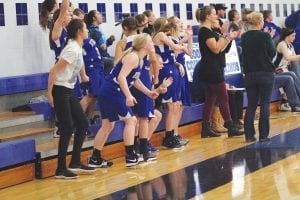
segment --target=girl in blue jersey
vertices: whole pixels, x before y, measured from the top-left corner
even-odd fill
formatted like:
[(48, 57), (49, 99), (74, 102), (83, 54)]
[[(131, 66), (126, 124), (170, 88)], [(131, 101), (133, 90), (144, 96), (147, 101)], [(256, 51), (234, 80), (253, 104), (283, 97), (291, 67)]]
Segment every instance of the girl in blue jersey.
[(125, 124), (123, 134), (126, 153), (126, 166), (129, 167), (138, 164), (138, 157), (134, 151), (134, 136), (136, 123), (137, 121), (130, 107), (133, 107), (137, 102), (131, 93), (129, 89), (133, 85), (138, 89), (151, 98), (155, 98), (159, 95), (155, 92), (151, 91), (142, 84), (139, 78), (141, 71), (141, 67), (143, 64), (143, 58), (153, 50), (153, 44), (151, 38), (146, 34), (136, 35), (133, 41), (133, 45), (128, 50), (124, 52), (122, 57), (115, 61), (115, 66), (111, 72), (106, 78), (100, 89), (100, 94), (98, 100), (102, 118), (102, 125), (95, 138), (93, 153), (89, 160), (89, 166), (101, 167), (102, 165), (101, 151), (106, 141), (109, 134), (112, 130), (116, 121), (120, 120), (124, 120)]
[(66, 1), (62, 1), (62, 5), (61, 9), (58, 9), (54, 12), (53, 17), (53, 23), (50, 27), (50, 34), (49, 38), (50, 42), (50, 48), (54, 50), (56, 63), (57, 62), (63, 46), (65, 42), (67, 37), (67, 33), (66, 28), (71, 19), (71, 14), (69, 11), (69, 0), (64, 0)]
[(99, 90), (104, 78), (104, 69), (102, 61), (101, 56), (96, 45), (96, 43), (93, 39), (89, 38), (85, 40), (84, 39), (83, 52), (83, 56), (85, 67), (86, 74), (90, 77), (90, 81), (86, 84), (86, 93), (85, 97), (81, 100), (81, 104), (89, 119), (91, 123), (94, 117), (94, 111), (97, 99), (98, 96), (100, 92)]
[(176, 62), (182, 65), (184, 70), (184, 75), (179, 77), (180, 78), (179, 82), (180, 90), (180, 97), (181, 105), (178, 106), (180, 106), (179, 111), (176, 116), (175, 123), (176, 123), (174, 129), (174, 136), (177, 137), (182, 145), (186, 145), (189, 141), (181, 137), (178, 133), (178, 129), (182, 114), (185, 105), (186, 106), (191, 106), (191, 99), (189, 85), (187, 74), (187, 71), (185, 65), (185, 56), (186, 54), (190, 56), (192, 55), (192, 37), (193, 33), (190, 26), (189, 28), (188, 28), (184, 34), (185, 35), (180, 35), (183, 31), (183, 24), (178, 17), (174, 16), (168, 19), (168, 22), (172, 22), (176, 25), (176, 29), (172, 28), (170, 34), (172, 39), (175, 44), (184, 44), (185, 41), (189, 42), (188, 43), (187, 47), (188, 51), (187, 53), (185, 52), (175, 51)]
[(186, 47), (178, 44), (174, 44), (171, 38), (168, 37), (167, 33), (170, 33), (171, 29), (177, 29), (177, 25), (172, 22), (169, 23), (166, 18), (158, 18), (154, 23), (155, 33), (153, 39), (154, 44), (156, 53), (162, 57), (164, 64), (163, 68), (159, 71), (159, 80), (160, 84), (166, 77), (173, 77), (173, 83), (169, 86), (167, 91), (162, 97), (161, 102), (167, 104), (166, 129), (166, 135), (163, 141), (163, 146), (170, 148), (180, 148), (182, 145), (178, 139), (178, 138), (174, 136), (174, 130), (176, 126), (176, 122), (177, 116), (180, 111), (181, 98), (180, 82), (180, 76), (184, 76), (184, 70), (181, 64), (176, 62), (175, 57), (174, 51), (183, 51), (189, 53)]
[[(79, 72), (83, 81), (88, 81), (90, 78), (86, 76), (83, 66), (82, 50), (83, 42), (88, 36), (88, 31), (84, 22), (78, 19), (74, 19), (69, 24), (67, 28), (68, 32), (68, 36), (66, 44), (61, 53), (58, 61), (52, 68), (49, 73), (48, 88), (48, 92), (47, 94), (50, 105), (54, 107), (57, 118), (60, 124), (61, 136), (59, 140), (58, 151), (58, 164), (55, 175), (56, 178), (68, 179), (77, 178), (77, 175), (72, 172), (88, 172), (95, 171), (94, 169), (81, 164), (80, 159), (81, 148), (83, 143), (88, 124), (82, 109), (78, 100), (74, 94), (74, 86)], [(68, 170), (66, 166), (66, 156), (69, 143), (73, 130), (73, 122), (75, 122), (76, 132), (74, 139), (74, 143), (71, 162)]]
[[(89, 82), (87, 83), (82, 84), (84, 87), (84, 91), (85, 95), (80, 102), (83, 109), (92, 124), (93, 120), (94, 122), (94, 111), (101, 84), (103, 82), (104, 76), (104, 68), (101, 55), (94, 40), (90, 38), (84, 40), (83, 49), (83, 59), (84, 61), (86, 74), (89, 76)], [(83, 20), (85, 16), (85, 13), (80, 9), (78, 8), (74, 10), (73, 15), (74, 19), (74, 15)], [(89, 136), (93, 136), (95, 135), (89, 134), (87, 135)]]
[[(138, 150), (142, 156), (142, 160), (146, 161), (155, 160), (157, 155), (152, 154), (148, 151), (148, 147), (150, 147), (149, 139), (161, 120), (161, 113), (157, 110), (154, 109), (154, 105), (153, 100), (146, 95), (141, 92), (134, 87), (133, 86), (130, 90), (133, 95), (136, 99), (138, 103), (134, 106), (133, 111), (137, 117), (138, 121), (136, 132), (135, 143), (135, 148), (137, 151), (137, 141), (139, 137), (140, 146)], [(127, 17), (122, 23), (123, 32), (126, 38), (118, 42), (116, 49), (116, 58), (118, 58), (121, 53), (132, 46), (133, 39), (136, 35), (137, 31), (137, 23), (134, 17)], [(150, 63), (149, 56), (145, 56), (143, 59), (143, 66), (142, 66), (140, 79), (145, 86), (151, 91), (152, 85), (152, 81), (150, 75)], [(155, 150), (152, 146), (151, 150)], [(171, 82), (171, 79), (167, 81)]]

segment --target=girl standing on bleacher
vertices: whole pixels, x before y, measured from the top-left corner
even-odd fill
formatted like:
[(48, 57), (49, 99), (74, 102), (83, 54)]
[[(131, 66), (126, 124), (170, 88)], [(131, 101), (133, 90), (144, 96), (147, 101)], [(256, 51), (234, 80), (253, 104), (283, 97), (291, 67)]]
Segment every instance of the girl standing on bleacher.
[[(85, 81), (89, 81), (89, 77), (87, 77), (84, 70), (82, 52), (83, 40), (88, 38), (88, 31), (84, 22), (79, 19), (73, 19), (67, 27), (67, 38), (65, 47), (63, 48), (58, 61), (50, 70), (48, 84), (48, 99), (50, 104), (54, 108), (58, 121), (60, 124), (61, 136), (59, 140), (58, 153), (58, 164), (55, 175), (56, 178), (69, 179), (77, 178), (79, 176), (72, 172), (80, 172), (87, 173), (95, 171), (94, 168), (88, 167), (80, 163), (80, 158), (81, 148), (84, 140), (86, 131), (88, 127), (88, 123), (78, 100), (74, 93), (74, 87), (79, 73), (82, 80)], [(73, 121), (76, 128), (76, 132), (74, 138), (74, 143), (71, 161), (68, 170), (66, 166), (66, 159), (67, 151), (70, 139), (73, 132)]]
[(161, 102), (167, 105), (166, 128), (166, 133), (165, 137), (163, 141), (163, 146), (170, 148), (178, 148), (183, 147), (179, 140), (174, 134), (174, 130), (176, 126), (176, 122), (177, 116), (180, 111), (181, 100), (180, 97), (180, 76), (184, 76), (184, 70), (181, 64), (176, 62), (175, 57), (174, 51), (183, 51), (189, 53), (186, 47), (175, 43), (168, 36), (172, 29), (177, 29), (177, 25), (173, 22), (169, 22), (164, 18), (158, 18), (154, 23), (155, 33), (153, 37), (153, 41), (155, 45), (155, 49), (156, 53), (160, 55), (163, 61), (163, 67), (159, 73), (159, 83), (162, 83), (165, 78), (173, 77), (173, 82), (168, 88), (167, 92), (162, 95)]
[[(80, 102), (81, 105), (88, 118), (91, 125), (96, 123), (95, 122), (94, 112), (96, 104), (97, 98), (99, 94), (100, 87), (103, 81), (104, 77), (104, 68), (101, 56), (95, 41), (90, 37), (84, 40), (83, 49), (83, 57), (85, 68), (86, 73), (89, 78), (89, 82), (80, 84), (84, 97)], [(75, 14), (79, 19), (85, 20), (85, 13), (80, 9), (78, 8), (73, 11), (73, 19)], [(87, 134), (88, 137), (93, 137), (95, 136), (88, 131)]]
[[(174, 16), (168, 19), (169, 22), (173, 22), (177, 27), (170, 32), (171, 36), (171, 38), (175, 44), (181, 44), (186, 45), (183, 43), (188, 42), (187, 48), (188, 52), (187, 53), (185, 52), (175, 51), (175, 54), (176, 62), (180, 63), (183, 66), (184, 72), (183, 76), (180, 76), (179, 86), (180, 88), (180, 97), (181, 103), (180, 108), (175, 120), (176, 124), (174, 128), (174, 136), (179, 140), (182, 145), (186, 145), (188, 142), (188, 140), (181, 137), (179, 133), (179, 125), (181, 118), (183, 112), (184, 106), (191, 106), (191, 98), (190, 94), (189, 83), (187, 75), (187, 71), (185, 65), (185, 55), (191, 56), (192, 54), (193, 37), (192, 39), (193, 33), (191, 27), (192, 26), (188, 26), (185, 32), (183, 32), (183, 24), (178, 17)], [(184, 35), (181, 34), (183, 33)]]

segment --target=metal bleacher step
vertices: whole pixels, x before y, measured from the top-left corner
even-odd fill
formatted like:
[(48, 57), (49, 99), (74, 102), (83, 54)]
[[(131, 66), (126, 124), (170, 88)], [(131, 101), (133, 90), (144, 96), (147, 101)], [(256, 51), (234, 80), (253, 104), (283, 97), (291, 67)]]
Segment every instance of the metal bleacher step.
[(21, 125), (31, 123), (37, 122), (44, 121), (44, 116), (40, 114), (37, 115), (35, 112), (30, 111), (28, 112), (4, 112), (0, 113), (0, 129), (12, 127)]
[(36, 144), (51, 140), (53, 137), (53, 133), (54, 121), (45, 121), (43, 115), (38, 115), (33, 112), (2, 112), (0, 115), (0, 142), (4, 142), (9, 141), (20, 139), (34, 139), (36, 142)]
[[(55, 156), (58, 154), (58, 145), (59, 139), (57, 138), (53, 138), (44, 141), (40, 141), (36, 146), (36, 151), (41, 153), (41, 159), (50, 157)], [(85, 138), (84, 142), (82, 146), (82, 149), (90, 148), (93, 147), (94, 142), (94, 138)], [(68, 147), (68, 152), (72, 152), (73, 149), (73, 145), (74, 137), (71, 137), (70, 143)]]
[(16, 131), (4, 133), (3, 132), (0, 136), (0, 142), (2, 142), (14, 140), (18, 139), (31, 138), (36, 140), (36, 142), (40, 142), (42, 140), (47, 140), (52, 139), (52, 133), (49, 138), (48, 136), (51, 131), (51, 133), (53, 132), (53, 128), (27, 128), (27, 129)]

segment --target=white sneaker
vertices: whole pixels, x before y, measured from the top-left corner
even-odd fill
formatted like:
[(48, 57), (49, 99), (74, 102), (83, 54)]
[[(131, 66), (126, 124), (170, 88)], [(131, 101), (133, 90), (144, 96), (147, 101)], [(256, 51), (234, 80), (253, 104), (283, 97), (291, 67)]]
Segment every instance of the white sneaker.
[(279, 109), (278, 110), (282, 112), (292, 111), (291, 110), (291, 108), (288, 103), (282, 103), (279, 107)]
[(55, 138), (59, 138), (60, 136), (60, 131), (59, 131), (57, 126), (54, 126), (53, 137)]

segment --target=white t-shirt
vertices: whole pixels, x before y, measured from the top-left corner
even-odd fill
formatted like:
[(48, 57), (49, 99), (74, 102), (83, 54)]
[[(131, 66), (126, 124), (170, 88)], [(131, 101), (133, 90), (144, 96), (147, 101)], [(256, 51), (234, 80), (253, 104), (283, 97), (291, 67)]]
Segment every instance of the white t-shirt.
[(57, 85), (66, 87), (74, 90), (74, 86), (77, 80), (77, 77), (80, 70), (84, 63), (83, 60), (82, 52), (82, 48), (76, 41), (72, 40), (71, 39), (62, 51), (60, 55), (60, 59), (63, 59), (68, 62), (68, 64), (63, 71), (59, 72), (57, 76), (54, 84)]
[[(281, 41), (278, 45), (281, 45), (282, 47), (281, 49), (286, 52), (288, 56), (292, 56), (295, 55), (295, 51), (294, 50), (293, 45), (288, 45), (285, 41)], [(289, 70), (288, 68), (290, 64), (290, 62), (284, 58), (283, 54), (282, 57), (278, 66), (279, 68), (280, 66), (283, 70), (283, 72), (288, 72)], [(282, 52), (281, 53), (282, 55)]]

